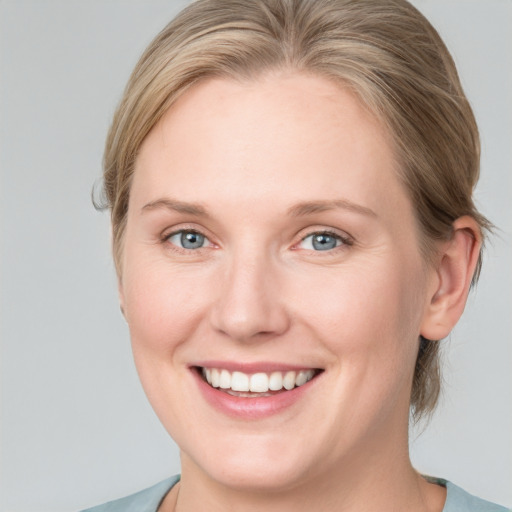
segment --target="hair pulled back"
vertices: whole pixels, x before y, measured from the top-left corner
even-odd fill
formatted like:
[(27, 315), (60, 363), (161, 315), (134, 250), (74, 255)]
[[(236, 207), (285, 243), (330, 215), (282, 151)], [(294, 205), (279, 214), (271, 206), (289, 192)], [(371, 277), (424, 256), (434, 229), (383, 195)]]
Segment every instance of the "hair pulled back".
[[(475, 119), (461, 86), (453, 60), (437, 32), (419, 11), (404, 0), (196, 0), (162, 30), (142, 55), (131, 76), (117, 110), (107, 139), (104, 157), (104, 191), (106, 204), (111, 211), (114, 257), (118, 274), (121, 278), (121, 257), (134, 165), (142, 142), (172, 104), (193, 84), (211, 77), (223, 77), (239, 80), (255, 79), (263, 73), (276, 70), (311, 73), (336, 81), (351, 89), (389, 132), (398, 164), (397, 172), (410, 196), (415, 209), (425, 261), (429, 262), (435, 253), (435, 241), (451, 237), (453, 221), (464, 215), (473, 216), (483, 231), (491, 225), (476, 209), (472, 197), (479, 173), (480, 143)], [(420, 339), (411, 397), (411, 407), (416, 419), (433, 411), (440, 391), (439, 341)], [(482, 267), (480, 254), (475, 279)]]

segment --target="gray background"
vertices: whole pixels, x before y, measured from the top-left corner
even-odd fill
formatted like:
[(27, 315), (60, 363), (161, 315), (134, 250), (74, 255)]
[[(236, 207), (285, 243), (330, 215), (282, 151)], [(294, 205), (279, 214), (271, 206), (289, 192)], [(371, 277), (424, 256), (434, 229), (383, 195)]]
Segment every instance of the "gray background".
[[(1, 483), (1, 509), (7, 511), (69, 511), (127, 494), (179, 471), (178, 452), (146, 402), (132, 363), (127, 329), (118, 308), (113, 267), (110, 257), (108, 215), (96, 212), (91, 206), (90, 190), (100, 176), (103, 142), (111, 116), (129, 74), (143, 48), (185, 2), (165, 0), (52, 0), (0, 0), (0, 132), (1, 298)], [(512, 2), (508, 0), (415, 0), (415, 4), (432, 20), (452, 50), (481, 129), (483, 147), (482, 176), (477, 195), (479, 207), (502, 229), (488, 250), (481, 282), (471, 297), (464, 317), (446, 345), (445, 394), (442, 404), (426, 432), (412, 432), (413, 460), (421, 471), (450, 479), (474, 493), (512, 506), (512, 307), (512, 170)]]

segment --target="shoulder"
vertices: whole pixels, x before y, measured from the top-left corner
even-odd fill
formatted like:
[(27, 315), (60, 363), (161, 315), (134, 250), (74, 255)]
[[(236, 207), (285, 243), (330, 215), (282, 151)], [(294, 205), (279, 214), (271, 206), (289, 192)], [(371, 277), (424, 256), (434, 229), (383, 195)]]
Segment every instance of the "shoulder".
[(436, 479), (438, 483), (446, 487), (447, 491), (447, 496), (443, 512), (508, 512), (511, 510), (507, 508), (476, 497), (463, 490), (463, 489), (448, 481), (440, 479)]
[(81, 512), (157, 512), (158, 507), (165, 496), (174, 485), (178, 482), (180, 477), (178, 475), (165, 480), (151, 487), (126, 497), (84, 510)]

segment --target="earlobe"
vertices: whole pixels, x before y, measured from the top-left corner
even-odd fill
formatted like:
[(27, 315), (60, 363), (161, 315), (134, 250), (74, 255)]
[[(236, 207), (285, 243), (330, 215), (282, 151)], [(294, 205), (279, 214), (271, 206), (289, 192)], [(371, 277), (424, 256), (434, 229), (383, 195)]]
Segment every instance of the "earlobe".
[(481, 233), (478, 225), (472, 217), (464, 216), (456, 220), (453, 225), (453, 231), (451, 239), (443, 244), (437, 261), (436, 276), (436, 287), (430, 298), (423, 320), (420, 333), (425, 339), (438, 340), (445, 338), (451, 331), (463, 313), (472, 279), (479, 257), (481, 245)]

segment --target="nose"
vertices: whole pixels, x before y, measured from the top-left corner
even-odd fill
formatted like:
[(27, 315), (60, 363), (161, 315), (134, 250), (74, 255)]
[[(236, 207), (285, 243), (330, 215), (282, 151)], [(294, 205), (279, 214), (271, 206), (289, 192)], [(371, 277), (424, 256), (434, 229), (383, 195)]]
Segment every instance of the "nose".
[(211, 310), (211, 319), (212, 327), (217, 331), (239, 342), (253, 342), (271, 338), (281, 335), (289, 328), (290, 320), (286, 307), (280, 293), (280, 285), (279, 272), (266, 258), (241, 255), (237, 258), (233, 258), (226, 271)]

